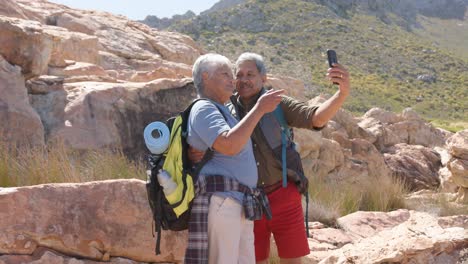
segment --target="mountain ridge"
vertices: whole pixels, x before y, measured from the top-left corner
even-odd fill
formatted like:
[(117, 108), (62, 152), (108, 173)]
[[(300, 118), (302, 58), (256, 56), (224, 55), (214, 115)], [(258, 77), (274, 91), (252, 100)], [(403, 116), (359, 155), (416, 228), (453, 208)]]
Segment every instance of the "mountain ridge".
[[(273, 73), (291, 76), (303, 80), (312, 96), (321, 93), (334, 93), (336, 87), (331, 87), (324, 79), (326, 67), (323, 63), (326, 49), (332, 48), (337, 50), (340, 61), (350, 68), (353, 78), (353, 92), (345, 107), (354, 112), (362, 113), (375, 106), (394, 111), (400, 111), (407, 107), (413, 107), (429, 120), (457, 120), (468, 121), (465, 113), (468, 108), (466, 101), (468, 82), (466, 75), (468, 68), (468, 51), (466, 23), (467, 0), (445, 0), (436, 2), (427, 0), (409, 1), (369, 1), (363, 0), (345, 1), (341, 0), (327, 1), (316, 0), (302, 1), (279, 0), (271, 1), (258, 0), (245, 2), (223, 10), (200, 15), (186, 20), (181, 20), (169, 26), (167, 30), (177, 31), (189, 35), (209, 52), (217, 52), (225, 55), (234, 60), (241, 52), (250, 51), (262, 54)], [(457, 10), (447, 20), (447, 10)]]

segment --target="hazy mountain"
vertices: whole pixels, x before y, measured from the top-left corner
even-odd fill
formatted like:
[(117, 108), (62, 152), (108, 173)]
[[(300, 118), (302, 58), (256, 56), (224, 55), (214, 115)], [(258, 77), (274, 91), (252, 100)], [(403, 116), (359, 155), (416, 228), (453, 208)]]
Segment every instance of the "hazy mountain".
[(353, 93), (346, 106), (349, 110), (362, 113), (375, 105), (393, 111), (399, 111), (406, 107), (412, 107), (427, 118), (442, 120), (450, 119), (468, 121), (468, 47), (467, 0), (332, 0), (305, 0), (301, 1), (285, 0), (250, 0), (217, 10), (213, 10), (194, 17), (173, 22), (167, 29), (190, 35), (208, 51), (221, 53), (233, 59), (246, 50), (256, 52), (264, 56), (271, 72), (287, 75), (304, 80), (311, 97), (320, 93), (332, 93), (335, 88), (328, 85), (324, 78), (326, 67), (325, 51), (329, 48), (336, 49), (340, 61), (348, 67), (352, 73)]
[(151, 15), (146, 16), (146, 18), (140, 22), (144, 23), (152, 27), (159, 29), (165, 29), (179, 21), (184, 20), (190, 19), (196, 17), (196, 14), (192, 11), (187, 11), (185, 14), (181, 15), (175, 15), (171, 17), (173, 18), (158, 18), (157, 16)]
[[(152, 27), (160, 29), (165, 29), (178, 22), (179, 21), (193, 18), (197, 15), (192, 11), (188, 11), (182, 15), (175, 15), (171, 18), (159, 18), (153, 15), (148, 15), (145, 19), (139, 22), (144, 23)], [(211, 8), (200, 13), (201, 16), (206, 15), (210, 13), (223, 11), (230, 8), (242, 3), (246, 2), (248, 0), (221, 0), (211, 7)]]
[(201, 15), (206, 15), (210, 13), (222, 11), (233, 7), (242, 3), (244, 3), (248, 1), (246, 0), (221, 0), (218, 2), (209, 9), (205, 11), (201, 12), (200, 16)]

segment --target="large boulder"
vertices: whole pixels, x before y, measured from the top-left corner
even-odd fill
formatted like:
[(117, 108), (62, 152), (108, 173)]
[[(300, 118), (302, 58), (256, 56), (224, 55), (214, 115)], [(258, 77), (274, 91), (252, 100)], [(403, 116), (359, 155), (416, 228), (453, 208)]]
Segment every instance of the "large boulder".
[[(162, 231), (161, 255), (154, 255), (155, 239), (153, 235), (151, 213), (147, 200), (144, 181), (135, 180), (113, 180), (75, 184), (48, 184), (26, 187), (0, 188), (0, 264), (15, 263), (61, 263), (94, 264), (106, 262), (128, 264), (154, 262), (173, 263), (182, 261), (187, 241), (187, 231), (178, 232)], [(350, 263), (345, 260), (353, 259), (356, 263), (379, 263), (384, 261), (406, 263), (456, 263), (467, 256), (468, 236), (468, 216), (464, 215), (437, 218), (426, 213), (404, 210), (398, 210), (391, 212), (357, 212), (339, 218), (335, 228), (326, 227), (318, 222), (310, 224), (310, 236), (308, 240), (311, 253), (304, 259), (304, 263)]]
[(98, 63), (98, 39), (95, 37), (75, 32), (71, 32), (62, 28), (43, 25), (35, 21), (4, 17), (0, 17), (0, 30), (2, 33), (0, 36), (0, 54), (4, 56), (10, 63), (21, 66), (23, 74), (29, 77), (35, 76), (47, 73), (49, 65), (54, 66), (65, 66), (65, 59), (94, 63)]
[(27, 14), (25, 14), (24, 10), (14, 1), (4, 0), (0, 0), (0, 15), (5, 16), (14, 17), (18, 18), (25, 19), (27, 18)]
[(450, 171), (452, 175), (452, 179), (454, 183), (458, 186), (459, 186), (458, 193), (457, 201), (463, 203), (468, 204), (468, 160), (456, 159), (455, 159), (448, 164), (448, 168)]
[(27, 92), (23, 76), (21, 74), (21, 67), (10, 65), (0, 54), (0, 120), (2, 120), (2, 124), (0, 128), (1, 141), (4, 141), (14, 145), (19, 145), (32, 146), (44, 144), (44, 129), (39, 116), (35, 110), (31, 106), (28, 101)]
[[(356, 217), (355, 223), (364, 228), (359, 229), (350, 228), (357, 231), (353, 232), (359, 234), (364, 237), (340, 248), (329, 252), (329, 256), (319, 262), (321, 264), (369, 263), (426, 263), (430, 264), (443, 263), (460, 263), (468, 257), (468, 251), (465, 250), (468, 246), (468, 233), (467, 229), (451, 220), (443, 220), (443, 223), (437, 218), (426, 213), (422, 213), (413, 211), (397, 213), (394, 217), (388, 217), (384, 216), (381, 221), (377, 218), (374, 220), (367, 220)], [(468, 216), (461, 216), (464, 222), (468, 221)], [(341, 220), (341, 222), (350, 222), (347, 220)], [(370, 226), (364, 224), (369, 222)]]
[(448, 147), (450, 154), (457, 158), (465, 160), (468, 160), (468, 129), (465, 129), (454, 134), (454, 135), (447, 139), (446, 143)]
[[(118, 74), (128, 80), (137, 71), (144, 76), (140, 71), (152, 71), (159, 68), (180, 78), (191, 76), (190, 66), (202, 52), (195, 42), (189, 37), (175, 32), (164, 32), (153, 29), (143, 24), (129, 20), (122, 16), (113, 15), (106, 12), (79, 10), (71, 9), (65, 6), (43, 1), (18, 0), (13, 4), (6, 2), (6, 10), (13, 10), (11, 17), (5, 10), (4, 15), (9, 16), (0, 18), (0, 28), (3, 33), (0, 37), (0, 53), (11, 63), (22, 66), (24, 73), (34, 76), (47, 73), (47, 67), (67, 67), (66, 60), (96, 64), (107, 70), (122, 70), (131, 71), (127, 74)], [(156, 75), (152, 73), (153, 78), (173, 78), (167, 75)]]
[(267, 79), (265, 86), (269, 88), (279, 89), (283, 89), (286, 90), (286, 95), (294, 98), (301, 101), (305, 101), (305, 90), (304, 83), (301, 81), (297, 79), (289, 77), (283, 76), (281, 77), (268, 74)]
[(305, 175), (310, 179), (313, 177), (324, 177), (344, 164), (344, 156), (338, 143), (334, 141), (326, 139), (322, 139), (319, 152), (312, 152), (306, 157), (302, 159)]
[[(125, 17), (99, 11), (74, 10), (65, 6), (45, 1), (18, 0), (13, 2), (1, 0), (0, 13), (0, 53), (3, 63), (17, 65), (20, 71), (4, 70), (0, 73), (2, 81), (0, 100), (0, 115), (6, 124), (1, 130), (9, 135), (5, 139), (20, 139), (42, 143), (58, 139), (74, 148), (89, 149), (112, 147), (124, 149), (130, 155), (145, 151), (142, 133), (144, 126), (153, 121), (166, 119), (184, 108), (196, 96), (191, 81), (191, 64), (203, 52), (190, 37), (173, 32), (161, 32), (140, 23), (131, 21)], [(5, 89), (15, 89), (14, 93)]]
[(29, 95), (29, 101), (32, 107), (36, 110), (39, 115), (44, 128), (46, 142), (49, 137), (50, 131), (53, 128), (58, 126), (64, 122), (64, 111), (67, 101), (67, 93), (63, 86), (64, 78), (55, 76), (41, 75), (42, 76), (35, 77), (27, 81), (26, 85)]
[(154, 121), (164, 121), (171, 116), (184, 109), (196, 96), (191, 79), (159, 79), (146, 83), (131, 83), (81, 82), (64, 83), (68, 78), (42, 75), (27, 81), (30, 103), (37, 111), (45, 128), (45, 138), (47, 142), (58, 140), (75, 149), (96, 149), (107, 147), (123, 149), (128, 155), (141, 154), (146, 150), (143, 139), (143, 130), (146, 125)]
[(379, 150), (383, 150), (387, 147), (389, 147), (399, 143), (404, 143), (412, 145), (420, 145), (428, 147), (444, 146), (446, 138), (450, 135), (450, 133), (434, 127), (430, 124), (424, 121), (415, 111), (410, 108), (405, 109), (402, 113), (398, 115), (378, 108), (371, 108), (361, 119), (358, 125), (375, 138), (375, 142), (373, 142)]
[(52, 51), (52, 40), (42, 33), (42, 27), (38, 22), (14, 18), (0, 17), (0, 40), (0, 53), (6, 60), (12, 64), (20, 66), (23, 73), (32, 76), (37, 75), (46, 74)]
[[(0, 188), (0, 262), (6, 258), (2, 255), (39, 255), (43, 247), (57, 252), (61, 255), (74, 256), (85, 259), (100, 261), (108, 261), (112, 258), (121, 257), (142, 262), (171, 262), (180, 261), (183, 257), (186, 245), (187, 232), (177, 232), (163, 231), (161, 241), (161, 255), (155, 255), (155, 240), (153, 236), (151, 211), (148, 204), (144, 182), (140, 180), (110, 180), (106, 181), (77, 184), (50, 184), (27, 187), (9, 188)], [(60, 259), (60, 255), (48, 254), (50, 259)]]
[[(391, 130), (387, 126), (387, 124), (374, 117), (367, 117), (361, 119), (358, 124), (362, 128), (368, 132), (371, 135), (372, 141), (379, 150), (385, 149), (385, 147), (390, 146), (397, 144), (401, 142), (400, 138)], [(368, 114), (366, 113), (365, 117)]]
[(384, 124), (393, 124), (402, 121), (402, 118), (395, 113), (376, 107), (372, 108), (365, 113), (362, 118), (364, 119), (371, 118), (375, 119), (379, 121)]
[(398, 211), (386, 212), (369, 212), (359, 211), (339, 218), (337, 221), (338, 226), (346, 232), (354, 241), (358, 241), (360, 239), (370, 237), (385, 229), (392, 228), (406, 221), (410, 218), (410, 212), (407, 210), (396, 210)]
[(64, 67), (49, 67), (48, 74), (54, 76), (66, 77), (77, 76), (108, 76), (107, 72), (101, 67), (92, 63), (78, 62), (68, 60), (66, 61), (67, 65)]
[(441, 184), (438, 176), (438, 171), (441, 166), (440, 157), (437, 152), (425, 147), (417, 145), (410, 145), (403, 143), (387, 148), (384, 157), (385, 161), (392, 171), (393, 175), (401, 179), (411, 190), (432, 189), (436, 189)]
[[(64, 106), (62, 121), (53, 123), (56, 125), (49, 128), (48, 140), (59, 140), (63, 141), (75, 149), (97, 149), (105, 147), (120, 148), (130, 155), (140, 154), (145, 150), (143, 138), (143, 131), (146, 125), (154, 121), (163, 121), (186, 107), (196, 96), (191, 79), (160, 79), (147, 83), (104, 83), (92, 82), (68, 83), (63, 85), (68, 94), (66, 100), (59, 103)], [(42, 120), (53, 120), (54, 117), (46, 116)], [(65, 98), (56, 97), (57, 101)]]
[(109, 261), (97, 261), (85, 259), (79, 257), (67, 256), (60, 253), (54, 250), (49, 249), (45, 247), (37, 247), (33, 255), (0, 255), (0, 264), (10, 264), (14, 263), (16, 264), (23, 263), (46, 264), (57, 264), (61, 263), (80, 264), (104, 264), (108, 263), (119, 264), (143, 264), (139, 261), (134, 261), (126, 258), (118, 257), (113, 257), (109, 258)]

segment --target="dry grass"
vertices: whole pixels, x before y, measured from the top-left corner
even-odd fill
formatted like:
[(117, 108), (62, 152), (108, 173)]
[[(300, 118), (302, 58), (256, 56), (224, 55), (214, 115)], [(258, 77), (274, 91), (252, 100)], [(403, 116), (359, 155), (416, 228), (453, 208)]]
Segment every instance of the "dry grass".
[(462, 130), (468, 129), (468, 122), (460, 121), (455, 121), (441, 120), (435, 119), (437, 120), (432, 120), (431, 123), (435, 126), (449, 131), (455, 133)]
[(330, 226), (334, 226), (337, 218), (358, 211), (383, 211), (385, 212), (406, 207), (404, 200), (407, 190), (404, 185), (399, 179), (383, 178), (380, 179), (372, 178), (365, 184), (357, 185), (346, 184), (335, 182), (328, 182), (323, 179), (315, 178), (311, 180), (309, 191), (310, 198), (309, 213), (311, 217), (310, 221), (318, 221)]
[(85, 182), (98, 180), (128, 178), (132, 178), (145, 179), (145, 167), (143, 162), (139, 161), (130, 161), (120, 150), (94, 150), (83, 152), (70, 150), (63, 144), (57, 143), (47, 147), (19, 148), (13, 148), (7, 144), (0, 142), (0, 187), (25, 186), (47, 183), (70, 182)]
[(438, 191), (428, 190), (423, 190), (411, 194), (406, 197), (406, 203), (410, 209), (418, 211), (426, 212), (436, 216), (468, 215), (468, 205), (461, 203), (455, 201), (457, 197), (457, 193), (446, 193)]
[[(407, 193), (407, 190), (402, 182), (398, 179), (386, 178), (370, 178), (368, 182), (364, 184), (356, 185), (327, 181), (321, 178), (317, 177), (310, 179), (309, 192), (310, 197), (309, 204), (309, 221), (318, 221), (329, 226), (336, 226), (336, 220), (340, 217), (358, 211), (391, 211), (396, 209), (405, 208), (404, 198)], [(275, 248), (276, 243), (271, 243), (271, 253), (269, 259), (269, 264), (281, 263)]]
[(453, 198), (447, 197), (447, 195), (443, 195), (439, 194), (439, 198), (436, 200), (436, 204), (440, 209), (439, 216), (443, 216), (462, 215), (468, 215), (468, 205), (460, 203), (454, 202), (456, 200)]

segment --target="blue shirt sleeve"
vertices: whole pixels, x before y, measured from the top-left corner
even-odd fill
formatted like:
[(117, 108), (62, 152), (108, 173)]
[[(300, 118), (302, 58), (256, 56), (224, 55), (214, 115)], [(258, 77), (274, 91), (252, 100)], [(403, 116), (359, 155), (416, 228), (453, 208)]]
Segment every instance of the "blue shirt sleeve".
[(189, 119), (189, 123), (188, 136), (187, 140), (189, 144), (197, 149), (205, 151), (206, 149), (211, 148), (214, 142), (220, 134), (231, 129), (217, 107), (211, 102), (204, 100), (196, 103), (193, 107), (190, 114)]

